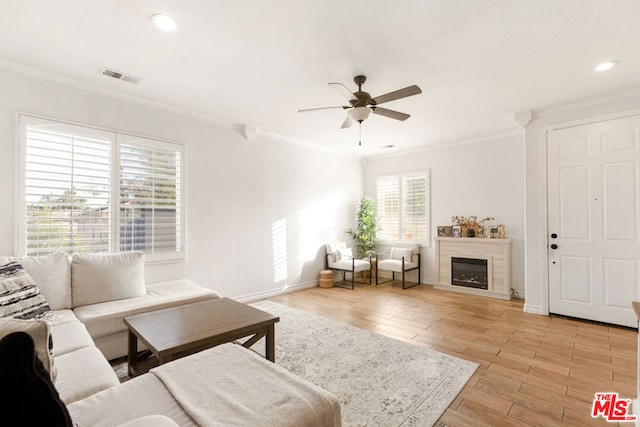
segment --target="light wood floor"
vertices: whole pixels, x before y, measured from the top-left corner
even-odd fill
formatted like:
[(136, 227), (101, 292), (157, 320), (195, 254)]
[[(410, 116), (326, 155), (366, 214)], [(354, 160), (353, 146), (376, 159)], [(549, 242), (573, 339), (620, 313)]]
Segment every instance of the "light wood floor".
[(314, 288), (270, 298), (270, 300), (350, 324), (377, 333), (476, 362), (481, 366), (438, 421), (438, 426), (464, 426), (483, 425), (500, 426), (523, 425), (549, 426), (558, 425), (610, 425), (601, 418), (593, 419), (590, 415), (595, 392), (616, 391), (623, 398), (636, 398), (637, 334), (634, 330), (584, 322), (557, 316), (549, 317), (523, 313), (523, 300), (504, 301), (436, 290), (426, 284), (402, 291), (400, 282), (379, 286), (357, 285), (354, 291), (335, 287), (328, 289)]

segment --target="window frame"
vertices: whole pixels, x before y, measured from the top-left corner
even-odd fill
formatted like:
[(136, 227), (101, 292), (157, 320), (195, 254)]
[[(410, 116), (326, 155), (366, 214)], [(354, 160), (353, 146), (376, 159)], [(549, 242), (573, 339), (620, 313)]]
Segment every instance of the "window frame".
[(186, 257), (185, 245), (186, 233), (185, 198), (185, 178), (186, 146), (182, 143), (111, 129), (17, 111), (15, 115), (15, 172), (14, 200), (16, 201), (14, 209), (14, 256), (26, 256), (26, 209), (27, 205), (26, 192), (26, 150), (27, 146), (26, 129), (28, 120), (44, 121), (82, 128), (88, 132), (107, 133), (113, 135), (111, 145), (110, 229), (111, 237), (108, 254), (120, 252), (121, 243), (120, 226), (120, 144), (132, 144), (131, 140), (142, 140), (139, 145), (145, 147), (149, 146), (162, 149), (173, 149), (180, 154), (179, 189), (179, 206), (176, 210), (179, 219), (178, 238), (176, 242), (177, 247), (175, 252), (171, 251), (145, 254), (145, 263), (168, 262), (183, 261)]
[(425, 185), (426, 199), (425, 213), (426, 219), (426, 235), (424, 239), (409, 240), (400, 238), (398, 239), (379, 239), (379, 243), (383, 245), (391, 245), (395, 243), (416, 243), (423, 247), (431, 247), (432, 234), (431, 227), (431, 169), (422, 169), (410, 171), (378, 174), (375, 179), (375, 185), (376, 215), (378, 215), (379, 209), (379, 201), (378, 197), (379, 189), (379, 180), (386, 177), (392, 177), (397, 178), (399, 182), (398, 195), (399, 213), (398, 211), (399, 223), (399, 235), (404, 236), (403, 205), (403, 180), (407, 178), (412, 178), (424, 176), (426, 181)]

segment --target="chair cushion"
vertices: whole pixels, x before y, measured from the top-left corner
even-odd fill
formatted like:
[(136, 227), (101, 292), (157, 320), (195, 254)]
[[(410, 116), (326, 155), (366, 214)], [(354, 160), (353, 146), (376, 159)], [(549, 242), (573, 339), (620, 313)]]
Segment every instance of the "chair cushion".
[(358, 272), (370, 270), (371, 266), (369, 262), (367, 261), (355, 259), (355, 260), (350, 259), (348, 260), (340, 261), (334, 264), (332, 268), (341, 270), (352, 271), (353, 267), (354, 272)]
[[(386, 259), (384, 260), (379, 260), (377, 264), (378, 270), (388, 270), (398, 272), (402, 272), (402, 261), (397, 259)], [(404, 266), (406, 271), (418, 267), (418, 264), (413, 262), (409, 262), (405, 260)]]
[(26, 272), (21, 264), (16, 261), (13, 261), (0, 266), (0, 317), (20, 319), (44, 319), (51, 318), (53, 315), (45, 297), (40, 292), (40, 290), (31, 276)]
[(144, 252), (126, 252), (114, 254), (74, 254), (71, 261), (71, 276), (72, 302), (74, 307), (142, 296), (146, 294), (146, 290), (144, 278)]
[(403, 256), (405, 259), (405, 261), (411, 261), (411, 258), (413, 254), (413, 249), (411, 248), (402, 248), (392, 247), (391, 250), (389, 258), (393, 259), (402, 260)]
[(337, 260), (338, 262), (345, 261), (350, 261), (353, 257), (353, 252), (351, 248), (345, 248), (341, 249), (337, 249)]
[(346, 247), (346, 243), (344, 242), (341, 242), (337, 243), (331, 243), (324, 245), (326, 246), (326, 250), (328, 254), (334, 254), (340, 249), (345, 249)]
[(338, 243), (329, 243), (325, 245), (325, 249), (327, 254), (327, 263), (329, 268), (333, 268), (334, 264), (338, 261), (338, 256), (337, 254), (338, 250), (346, 249), (346, 242), (340, 242)]
[(71, 274), (69, 258), (67, 254), (62, 252), (56, 252), (49, 255), (43, 256), (7, 257), (0, 257), (0, 264), (5, 264), (11, 261), (17, 261), (23, 266), (25, 271), (31, 276), (41, 292), (45, 297), (52, 310), (69, 309), (72, 307), (71, 294)]

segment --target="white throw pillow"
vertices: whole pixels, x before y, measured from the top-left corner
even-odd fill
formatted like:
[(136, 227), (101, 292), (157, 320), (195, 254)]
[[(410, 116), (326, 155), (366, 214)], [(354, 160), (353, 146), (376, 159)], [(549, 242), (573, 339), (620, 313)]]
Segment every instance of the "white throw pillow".
[(69, 309), (72, 307), (71, 296), (71, 286), (70, 282), (71, 278), (69, 256), (63, 252), (56, 252), (49, 255), (43, 256), (5, 257), (0, 257), (0, 264), (5, 264), (11, 261), (17, 261), (23, 266), (25, 271), (31, 276), (46, 299), (52, 310)]
[(332, 243), (326, 244), (326, 249), (328, 254), (336, 254), (338, 250), (342, 249), (346, 249), (346, 243), (344, 242), (340, 242), (338, 243)]
[(146, 288), (144, 278), (144, 252), (125, 252), (114, 254), (74, 254), (71, 261), (71, 281), (73, 306), (77, 307), (97, 303), (141, 296), (146, 294)]
[(337, 258), (338, 262), (343, 261), (349, 261), (353, 259), (353, 253), (351, 248), (345, 248), (341, 249), (337, 249)]
[(413, 249), (409, 248), (398, 248), (392, 247), (391, 249), (390, 258), (393, 259), (397, 259), (401, 260), (404, 256), (406, 262), (411, 262), (412, 258), (411, 257), (413, 253)]

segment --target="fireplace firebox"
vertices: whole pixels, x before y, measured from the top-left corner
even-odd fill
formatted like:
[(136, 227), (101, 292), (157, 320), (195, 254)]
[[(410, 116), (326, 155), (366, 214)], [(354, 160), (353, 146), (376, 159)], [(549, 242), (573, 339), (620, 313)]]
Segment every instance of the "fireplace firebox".
[(487, 290), (489, 281), (488, 272), (488, 264), (487, 259), (465, 258), (451, 257), (451, 281), (453, 285), (468, 287)]

